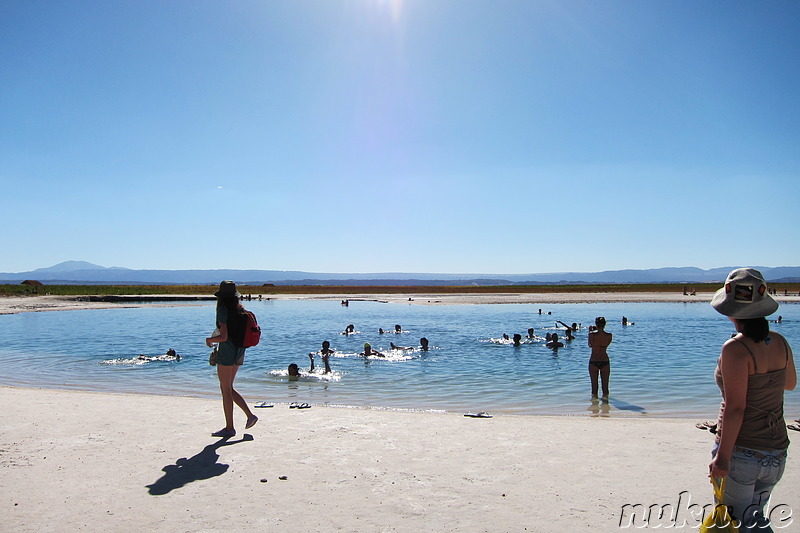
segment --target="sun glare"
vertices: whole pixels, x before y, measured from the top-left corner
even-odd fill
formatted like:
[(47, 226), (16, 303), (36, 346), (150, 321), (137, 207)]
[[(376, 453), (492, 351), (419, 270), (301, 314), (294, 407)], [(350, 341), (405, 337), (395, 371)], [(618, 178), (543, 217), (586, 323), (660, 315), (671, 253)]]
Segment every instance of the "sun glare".
[(381, 5), (387, 5), (390, 11), (391, 16), (394, 23), (398, 22), (400, 18), (402, 7), (403, 0), (378, 0)]

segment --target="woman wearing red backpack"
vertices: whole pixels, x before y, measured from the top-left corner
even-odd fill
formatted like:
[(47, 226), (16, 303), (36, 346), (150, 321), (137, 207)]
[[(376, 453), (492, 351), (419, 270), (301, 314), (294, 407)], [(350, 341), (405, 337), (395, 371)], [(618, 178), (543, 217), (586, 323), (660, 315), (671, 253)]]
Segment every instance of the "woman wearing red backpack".
[(258, 422), (258, 417), (253, 414), (243, 397), (234, 389), (233, 384), (238, 368), (244, 361), (245, 348), (236, 346), (229, 334), (228, 321), (238, 317), (242, 308), (239, 300), (240, 296), (233, 281), (222, 281), (218, 291), (214, 294), (217, 298), (216, 317), (217, 330), (214, 336), (206, 338), (206, 345), (210, 347), (217, 343), (217, 371), (222, 397), (226, 427), (212, 434), (212, 436), (226, 438), (233, 437), (236, 433), (234, 426), (233, 411), (234, 403), (240, 407), (247, 416), (245, 429), (249, 429)]

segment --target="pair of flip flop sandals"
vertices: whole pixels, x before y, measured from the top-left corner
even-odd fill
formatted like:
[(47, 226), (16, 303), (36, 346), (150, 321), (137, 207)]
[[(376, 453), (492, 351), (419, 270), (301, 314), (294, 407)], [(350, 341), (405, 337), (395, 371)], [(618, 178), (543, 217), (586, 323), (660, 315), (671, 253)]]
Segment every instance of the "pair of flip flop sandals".
[(465, 417), (478, 418), (493, 418), (491, 417), (493, 416), (486, 412), (479, 412), (475, 413), (465, 413), (464, 415)]
[[(295, 402), (289, 405), (289, 408), (304, 409), (311, 408), (311, 404)], [(273, 408), (275, 404), (264, 401), (255, 404), (254, 407), (259, 408)]]
[[(707, 430), (712, 433), (717, 433), (717, 421), (706, 421), (704, 422), (698, 422), (696, 425), (697, 428), (703, 430)], [(788, 429), (796, 431), (800, 431), (800, 418), (792, 423), (787, 425)]]

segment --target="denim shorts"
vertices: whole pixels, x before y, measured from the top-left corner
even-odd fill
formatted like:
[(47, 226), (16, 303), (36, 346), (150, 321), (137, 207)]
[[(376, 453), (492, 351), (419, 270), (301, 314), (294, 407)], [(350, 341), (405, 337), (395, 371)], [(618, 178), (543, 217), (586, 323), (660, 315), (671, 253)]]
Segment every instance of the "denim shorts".
[[(736, 446), (731, 457), (730, 469), (726, 479), (723, 503), (729, 507), (732, 517), (743, 522), (740, 528), (740, 532), (755, 531), (763, 533), (769, 533), (773, 530), (767, 525), (768, 521), (764, 514), (764, 507), (768, 502), (774, 487), (782, 477), (785, 467), (787, 455), (786, 450), (774, 451), (762, 451), (743, 448)], [(716, 453), (716, 445), (712, 454)]]
[(227, 341), (219, 344), (218, 347), (218, 355), (217, 364), (223, 366), (243, 365), (245, 349), (234, 346), (232, 342)]

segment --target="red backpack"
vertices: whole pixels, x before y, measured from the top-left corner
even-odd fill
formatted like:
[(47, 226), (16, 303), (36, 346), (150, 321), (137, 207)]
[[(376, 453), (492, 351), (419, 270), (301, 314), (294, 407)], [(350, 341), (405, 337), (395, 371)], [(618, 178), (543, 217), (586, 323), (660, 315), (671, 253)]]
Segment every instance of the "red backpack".
[(255, 314), (250, 311), (244, 310), (243, 313), (245, 320), (245, 325), (242, 346), (243, 348), (247, 348), (255, 346), (259, 343), (261, 334), (261, 329), (257, 322)]
[(238, 317), (232, 321), (229, 319), (228, 324), (232, 342), (235, 346), (245, 348), (256, 346), (260, 342), (261, 331), (254, 313), (242, 308), (239, 313)]

